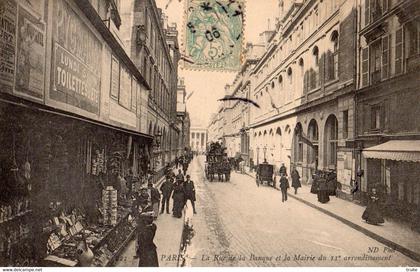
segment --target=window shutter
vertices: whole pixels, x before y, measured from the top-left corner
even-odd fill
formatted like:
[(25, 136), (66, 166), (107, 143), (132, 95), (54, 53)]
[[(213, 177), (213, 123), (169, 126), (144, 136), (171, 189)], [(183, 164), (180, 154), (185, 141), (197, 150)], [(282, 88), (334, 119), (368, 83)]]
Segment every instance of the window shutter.
[(395, 36), (395, 74), (398, 75), (402, 73), (403, 71), (403, 28), (401, 28), (397, 30)]
[(365, 0), (365, 26), (369, 24), (370, 22), (370, 0)]
[(381, 74), (381, 78), (384, 79), (388, 78), (389, 74), (389, 36), (386, 36), (382, 38), (382, 57)]
[(362, 77), (361, 82), (362, 86), (367, 86), (369, 83), (369, 47), (366, 47), (362, 49), (362, 64), (361, 71)]

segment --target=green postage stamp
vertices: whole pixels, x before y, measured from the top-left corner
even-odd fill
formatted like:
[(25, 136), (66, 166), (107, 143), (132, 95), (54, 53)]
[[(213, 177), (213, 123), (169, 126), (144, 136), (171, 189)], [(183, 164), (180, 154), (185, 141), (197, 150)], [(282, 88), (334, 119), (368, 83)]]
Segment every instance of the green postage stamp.
[(186, 55), (189, 59), (185, 63), (185, 68), (205, 70), (238, 70), (241, 64), (241, 59), (243, 36), (244, 8), (244, 0), (187, 0), (187, 18), (185, 26), (186, 31), (185, 36), (185, 43)]

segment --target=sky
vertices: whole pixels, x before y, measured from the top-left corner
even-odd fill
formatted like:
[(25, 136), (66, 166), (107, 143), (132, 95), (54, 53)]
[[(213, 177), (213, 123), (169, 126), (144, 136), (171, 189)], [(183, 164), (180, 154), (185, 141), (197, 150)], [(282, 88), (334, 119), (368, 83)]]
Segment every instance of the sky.
[[(191, 122), (191, 126), (200, 127), (207, 127), (212, 114), (216, 112), (220, 102), (218, 100), (224, 96), (224, 88), (226, 84), (231, 84), (235, 78), (236, 72), (221, 72), (195, 71), (184, 69), (180, 61), (179, 73), (179, 77), (184, 77), (187, 93), (195, 92), (187, 102), (187, 110), (190, 114)], [(245, 42), (259, 43), (259, 33), (267, 30), (270, 20), (270, 29), (274, 28), (275, 17), (277, 12), (277, 0), (246, 0), (245, 11)], [(156, 4), (168, 17), (168, 22), (177, 24), (179, 35), (178, 39), (182, 51), (184, 32), (185, 34), (186, 23), (184, 23), (184, 8), (187, 0), (156, 0)]]

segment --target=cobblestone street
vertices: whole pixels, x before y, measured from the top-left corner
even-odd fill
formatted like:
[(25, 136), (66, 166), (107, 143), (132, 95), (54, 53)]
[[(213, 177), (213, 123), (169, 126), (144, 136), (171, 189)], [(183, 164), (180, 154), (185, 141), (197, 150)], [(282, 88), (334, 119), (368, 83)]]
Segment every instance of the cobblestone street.
[[(257, 188), (254, 181), (250, 176), (233, 173), (231, 181), (226, 183), (218, 182), (208, 182), (204, 177), (204, 157), (196, 157), (192, 163), (190, 171), (197, 188), (197, 210), (198, 214), (193, 217), (195, 235), (187, 251), (187, 266), (340, 266), (418, 266), (419, 264), (398, 252), (389, 249), (384, 245), (374, 240), (338, 221), (292, 198), (282, 204), (280, 192), (269, 187), (261, 186)], [(369, 254), (369, 249), (378, 248), (378, 252)], [(376, 261), (369, 260), (372, 256)]]

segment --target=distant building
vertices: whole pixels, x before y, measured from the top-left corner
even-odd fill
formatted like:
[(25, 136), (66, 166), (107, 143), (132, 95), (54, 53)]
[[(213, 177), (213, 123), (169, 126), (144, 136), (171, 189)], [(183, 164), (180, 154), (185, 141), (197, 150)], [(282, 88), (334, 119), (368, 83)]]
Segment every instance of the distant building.
[(207, 141), (208, 140), (207, 135), (207, 129), (202, 127), (196, 127), (192, 126), (190, 129), (190, 142), (191, 150), (194, 152), (204, 152), (206, 151)]

